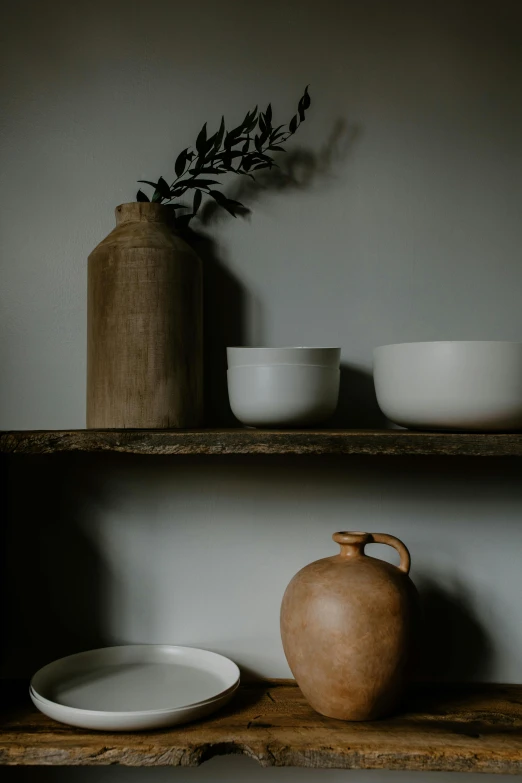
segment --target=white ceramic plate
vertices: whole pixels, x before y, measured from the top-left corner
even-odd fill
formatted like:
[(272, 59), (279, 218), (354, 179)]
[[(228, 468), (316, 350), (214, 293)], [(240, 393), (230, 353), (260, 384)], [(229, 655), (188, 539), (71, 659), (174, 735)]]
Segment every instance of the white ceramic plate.
[(111, 731), (129, 731), (165, 727), (205, 717), (228, 702), (239, 685), (239, 669), (232, 661), (218, 654), (194, 648), (159, 645), (128, 645), (94, 650), (66, 657), (45, 666), (36, 673), (31, 681), (30, 696), (36, 707), (45, 714), (58, 721), (83, 728)]

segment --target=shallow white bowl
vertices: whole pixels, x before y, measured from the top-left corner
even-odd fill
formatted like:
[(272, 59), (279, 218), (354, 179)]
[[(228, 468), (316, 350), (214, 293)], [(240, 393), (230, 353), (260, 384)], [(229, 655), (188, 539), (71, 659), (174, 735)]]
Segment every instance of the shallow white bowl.
[(374, 377), (377, 399), (382, 412), (392, 421), (405, 427), (430, 430), (497, 431), (522, 429), (522, 343), (485, 341), (442, 341), (398, 344), (377, 347), (374, 352)]
[(335, 411), (338, 402), (340, 372), (338, 368), (309, 365), (273, 365), (271, 366), (243, 366), (230, 368), (227, 373), (229, 397), (232, 412), (245, 425), (259, 427), (285, 427), (308, 426), (317, 424), (329, 418)]
[(313, 365), (339, 368), (341, 349), (334, 347), (228, 347), (227, 351), (228, 368), (240, 366), (258, 366), (286, 364)]
[(36, 708), (57, 721), (84, 728), (109, 731), (131, 731), (165, 727), (202, 718), (226, 704), (232, 697), (239, 684), (239, 669), (233, 662), (223, 656), (205, 650), (165, 645), (130, 645), (119, 647), (98, 649), (63, 658), (40, 669), (31, 681), (30, 696)]

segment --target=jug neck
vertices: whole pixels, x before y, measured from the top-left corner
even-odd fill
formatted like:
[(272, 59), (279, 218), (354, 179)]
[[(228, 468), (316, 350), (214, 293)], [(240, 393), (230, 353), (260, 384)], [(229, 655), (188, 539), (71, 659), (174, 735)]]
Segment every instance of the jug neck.
[(364, 555), (364, 548), (366, 544), (371, 542), (371, 534), (363, 532), (341, 531), (336, 533), (332, 536), (333, 540), (340, 545), (341, 551), (339, 556), (347, 559), (362, 556)]

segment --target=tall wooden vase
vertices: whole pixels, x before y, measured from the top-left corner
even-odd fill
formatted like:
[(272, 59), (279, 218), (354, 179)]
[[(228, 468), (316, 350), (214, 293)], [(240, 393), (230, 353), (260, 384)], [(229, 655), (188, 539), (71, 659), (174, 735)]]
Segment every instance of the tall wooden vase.
[(171, 212), (170, 207), (154, 203), (128, 203), (116, 207), (116, 227), (90, 254), (88, 264), (88, 333), (87, 428), (187, 428), (200, 426), (202, 421), (203, 387), (202, 274), (200, 257), (171, 229)]

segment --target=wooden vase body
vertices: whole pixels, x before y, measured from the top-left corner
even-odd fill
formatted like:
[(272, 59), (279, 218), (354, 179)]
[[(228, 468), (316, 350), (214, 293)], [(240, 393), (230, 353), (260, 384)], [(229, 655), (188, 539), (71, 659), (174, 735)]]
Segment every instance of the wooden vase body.
[[(316, 711), (329, 717), (355, 721), (375, 719), (393, 711), (400, 700), (411, 665), (411, 656), (417, 617), (417, 593), (408, 575), (410, 561), (407, 549), (399, 540), (385, 534), (343, 533), (334, 534), (334, 540), (341, 544), (341, 554), (309, 564), (293, 577), (284, 595), (281, 611), (281, 631), (284, 650), (290, 667), (306, 699)], [(397, 567), (364, 554), (364, 545), (371, 542), (386, 543), (395, 547), (401, 553), (401, 565)]]
[(189, 245), (171, 230), (171, 209), (156, 203), (129, 203), (116, 208), (117, 227), (90, 253), (88, 264), (88, 325), (87, 428), (188, 428), (201, 426), (203, 410), (202, 279), (201, 261)]

